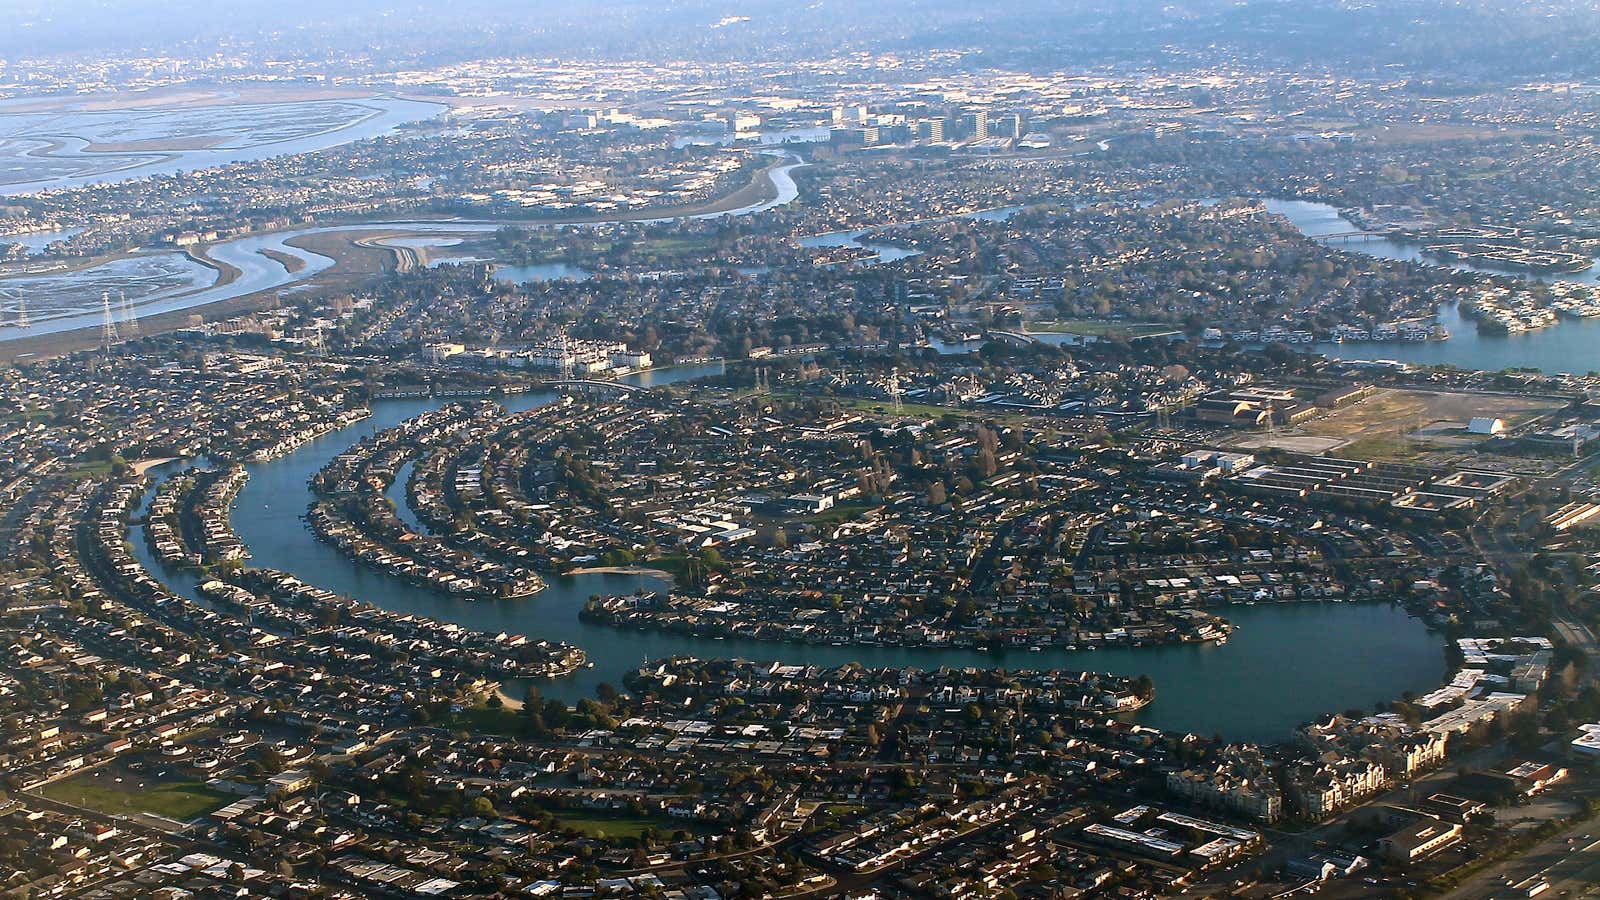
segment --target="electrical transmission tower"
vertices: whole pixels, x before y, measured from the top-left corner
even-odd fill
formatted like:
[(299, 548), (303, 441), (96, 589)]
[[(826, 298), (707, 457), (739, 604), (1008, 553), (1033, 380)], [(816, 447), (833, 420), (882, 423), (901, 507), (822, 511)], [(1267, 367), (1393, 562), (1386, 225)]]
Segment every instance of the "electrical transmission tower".
[(108, 293), (102, 292), (102, 330), (101, 334), (103, 348), (108, 349), (119, 340), (119, 336), (113, 316)]
[(139, 324), (135, 306), (129, 302), (125, 291), (119, 292), (120, 300), (122, 329), (129, 339), (138, 338), (140, 331)]
[(903, 390), (897, 369), (892, 371), (888, 379), (887, 388), (891, 401), (891, 410), (897, 414), (903, 413)]
[(574, 372), (574, 364), (569, 337), (563, 331), (557, 342), (557, 349), (559, 356), (560, 375), (561, 380), (568, 381), (572, 380)]

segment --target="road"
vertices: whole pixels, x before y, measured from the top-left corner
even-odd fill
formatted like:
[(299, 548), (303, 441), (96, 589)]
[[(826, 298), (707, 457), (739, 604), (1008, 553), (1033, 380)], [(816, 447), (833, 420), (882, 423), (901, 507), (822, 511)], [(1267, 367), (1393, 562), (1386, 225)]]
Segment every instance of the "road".
[(1514, 890), (1512, 886), (1536, 877), (1548, 882), (1551, 888), (1540, 896), (1555, 897), (1577, 897), (1600, 892), (1600, 827), (1594, 820), (1575, 825), (1511, 859), (1488, 868), (1445, 896), (1451, 900), (1496, 900), (1527, 895), (1525, 890)]
[(1568, 644), (1584, 653), (1589, 659), (1584, 673), (1587, 678), (1600, 678), (1600, 642), (1589, 627), (1575, 619), (1557, 618), (1551, 621), (1559, 637)]

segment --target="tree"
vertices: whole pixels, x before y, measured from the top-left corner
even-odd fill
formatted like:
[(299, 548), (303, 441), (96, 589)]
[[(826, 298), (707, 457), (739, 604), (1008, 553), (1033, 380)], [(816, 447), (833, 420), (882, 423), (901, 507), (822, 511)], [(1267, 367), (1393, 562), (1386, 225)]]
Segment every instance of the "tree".
[(548, 699), (545, 704), (543, 714), (543, 719), (550, 727), (558, 730), (564, 727), (570, 718), (571, 711), (564, 703), (555, 699)]
[(1135, 680), (1134, 689), (1134, 693), (1142, 699), (1148, 700), (1154, 695), (1155, 687), (1153, 679), (1147, 674), (1142, 674)]

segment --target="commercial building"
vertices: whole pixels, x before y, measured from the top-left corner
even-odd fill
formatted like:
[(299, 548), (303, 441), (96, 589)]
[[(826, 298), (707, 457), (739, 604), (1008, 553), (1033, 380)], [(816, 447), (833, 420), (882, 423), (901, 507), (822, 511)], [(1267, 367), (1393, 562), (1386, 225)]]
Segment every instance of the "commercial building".
[(1462, 831), (1462, 825), (1452, 822), (1445, 822), (1437, 818), (1418, 813), (1416, 818), (1378, 841), (1379, 852), (1386, 860), (1396, 863), (1409, 863), (1425, 857), (1458, 841)]
[(962, 117), (962, 136), (971, 140), (985, 140), (989, 138), (990, 134), (988, 114), (986, 110), (979, 109), (966, 112)]
[(1021, 139), (1026, 132), (1027, 125), (1025, 117), (1017, 112), (998, 117), (988, 128), (989, 136), (1014, 140)]
[(876, 126), (861, 126), (855, 127), (833, 128), (830, 133), (830, 143), (836, 147), (843, 146), (850, 146), (869, 147), (879, 145), (882, 141), (881, 130)]
[(1585, 524), (1600, 524), (1596, 520), (1600, 515), (1600, 504), (1574, 502), (1563, 506), (1546, 518), (1545, 523), (1558, 533)]
[(1517, 785), (1518, 790), (1526, 796), (1531, 796), (1566, 778), (1569, 772), (1566, 768), (1544, 763), (1524, 762), (1503, 773)]
[(863, 124), (868, 120), (868, 111), (866, 106), (862, 105), (853, 106), (842, 106), (834, 108), (831, 115), (831, 123), (835, 128)]
[(1574, 756), (1593, 762), (1600, 759), (1600, 723), (1588, 723), (1580, 726), (1580, 734), (1569, 745)]
[(746, 135), (753, 134), (759, 130), (762, 124), (761, 118), (757, 115), (737, 113), (731, 113), (725, 118), (728, 132), (735, 135)]

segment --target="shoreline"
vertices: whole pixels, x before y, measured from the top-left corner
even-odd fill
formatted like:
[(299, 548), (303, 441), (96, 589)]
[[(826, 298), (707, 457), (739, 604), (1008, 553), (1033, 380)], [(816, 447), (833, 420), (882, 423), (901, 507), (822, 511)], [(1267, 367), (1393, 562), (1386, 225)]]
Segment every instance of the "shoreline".
[[(303, 152), (314, 152), (380, 135), (363, 135), (362, 130), (391, 115), (398, 119), (390, 130), (418, 121), (439, 119), (453, 108), (441, 99), (422, 99), (399, 90), (354, 92), (353, 96), (331, 95), (325, 92), (248, 97), (214, 92), (179, 92), (152, 102), (150, 97), (134, 98), (135, 102), (99, 101), (57, 97), (48, 102), (18, 104), (7, 112), (41, 106), (39, 112), (57, 115), (158, 113), (187, 106), (214, 108), (342, 103), (364, 109), (358, 117), (302, 134), (258, 140), (240, 139), (238, 134), (221, 134), (203, 138), (168, 136), (131, 142), (126, 146), (145, 145), (145, 149), (104, 150), (119, 144), (97, 145), (89, 138), (67, 133), (31, 138), (51, 145), (29, 151), (25, 155), (38, 159), (99, 161), (110, 166), (65, 176), (32, 177), (0, 183), (0, 196), (19, 197), (158, 176), (185, 169), (199, 170), (248, 161), (263, 162), (293, 151), (279, 149), (310, 144)], [(395, 108), (405, 104), (432, 108), (428, 114), (409, 118)], [(210, 140), (211, 146), (195, 146)]]
[(142, 476), (152, 469), (178, 460), (181, 457), (155, 457), (130, 462), (130, 469), (135, 475)]
[(207, 254), (210, 244), (196, 248), (185, 248), (181, 251), (185, 256), (196, 263), (217, 273), (217, 280), (212, 284), (201, 288), (201, 290), (212, 290), (230, 285), (243, 275), (242, 271), (233, 265), (214, 259)]
[(601, 574), (634, 575), (656, 578), (667, 582), (669, 586), (675, 584), (675, 576), (671, 573), (655, 567), (632, 565), (634, 566), (596, 566), (580, 567), (569, 570), (560, 574), (573, 576), (580, 575)]
[[(482, 226), (497, 224), (534, 227), (551, 227), (630, 222), (647, 223), (684, 218), (702, 218), (760, 212), (784, 196), (778, 180), (780, 174), (806, 164), (792, 156), (784, 156), (757, 171), (751, 183), (718, 200), (696, 206), (666, 208), (618, 216), (541, 219), (508, 219), (412, 218), (408, 222), (352, 221), (244, 235), (233, 240), (289, 233), (285, 245), (333, 256), (336, 265), (309, 280), (297, 280), (238, 296), (141, 317), (142, 334), (149, 336), (186, 327), (194, 314), (212, 322), (275, 304), (280, 292), (292, 286), (309, 286), (308, 291), (350, 289), (352, 283), (383, 274), (387, 270), (381, 262), (373, 271), (342, 269), (350, 258), (304, 247), (302, 241), (375, 230), (386, 225), (396, 226), (389, 236), (405, 233), (407, 224)], [(0, 340), (0, 365), (52, 357), (99, 346), (100, 325), (96, 323), (34, 335)], [(218, 272), (219, 280), (205, 290), (228, 286), (239, 276), (235, 268), (210, 257), (211, 244), (199, 253), (184, 251), (194, 261)], [(380, 252), (391, 264), (398, 259), (394, 248), (361, 245), (356, 237), (337, 242), (354, 249), (352, 256), (365, 252)], [(316, 278), (327, 278), (327, 284), (319, 284)]]

